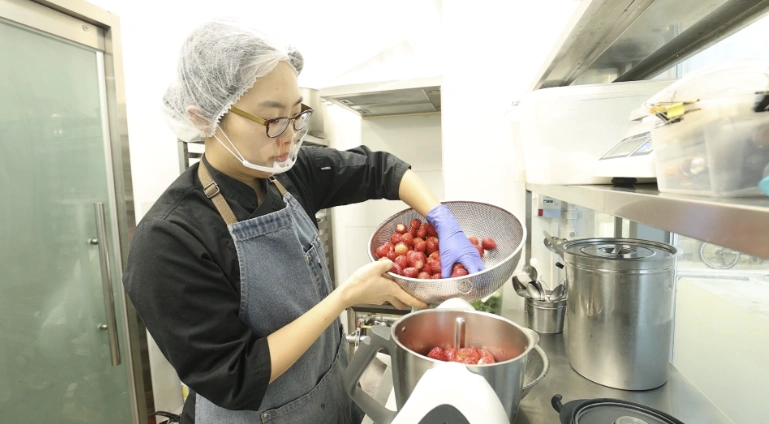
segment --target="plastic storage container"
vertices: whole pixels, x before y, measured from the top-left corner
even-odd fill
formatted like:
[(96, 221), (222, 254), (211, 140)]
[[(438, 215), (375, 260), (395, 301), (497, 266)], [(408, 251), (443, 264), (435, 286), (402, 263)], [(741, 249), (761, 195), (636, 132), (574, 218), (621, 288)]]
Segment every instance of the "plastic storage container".
[(523, 151), (527, 182), (539, 184), (609, 184), (612, 178), (599, 175), (596, 165), (597, 161), (624, 137), (631, 124), (630, 112), (641, 107), (648, 98), (673, 83), (668, 80), (570, 86), (541, 89), (528, 93), (517, 108), (520, 139)]
[(740, 197), (763, 196), (758, 183), (769, 174), (769, 82), (769, 63), (742, 62), (724, 64), (705, 68), (688, 76), (649, 99), (646, 105), (666, 123), (652, 130), (652, 138), (659, 191), (664, 192), (707, 196)]

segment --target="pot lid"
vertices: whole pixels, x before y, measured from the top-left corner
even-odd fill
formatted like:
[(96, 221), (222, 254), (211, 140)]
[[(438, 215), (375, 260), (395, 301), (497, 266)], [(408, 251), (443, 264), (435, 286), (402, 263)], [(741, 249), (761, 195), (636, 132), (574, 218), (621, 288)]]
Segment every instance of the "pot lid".
[(576, 407), (573, 413), (573, 424), (580, 424), (664, 424), (679, 423), (679, 421), (663, 413), (652, 408), (636, 404), (622, 402), (618, 400), (602, 399), (603, 400), (588, 401)]
[(582, 264), (591, 264), (595, 266), (611, 266), (615, 268), (632, 269), (667, 268), (667, 265), (673, 265), (677, 250), (668, 244), (636, 239), (600, 238), (591, 238), (566, 242), (563, 246), (567, 262), (578, 262)]

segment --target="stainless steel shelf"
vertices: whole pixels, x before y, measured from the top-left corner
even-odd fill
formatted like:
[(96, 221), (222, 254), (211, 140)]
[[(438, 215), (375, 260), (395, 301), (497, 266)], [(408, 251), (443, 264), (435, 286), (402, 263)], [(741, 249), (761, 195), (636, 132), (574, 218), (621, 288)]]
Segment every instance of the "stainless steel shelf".
[(551, 53), (547, 63), (534, 83), (532, 89), (562, 86), (578, 83), (588, 83), (637, 80), (651, 77), (734, 33), (764, 15), (769, 9), (769, 0), (593, 0), (580, 6)]
[(527, 190), (608, 214), (679, 234), (738, 250), (751, 255), (769, 259), (769, 198), (714, 198), (660, 193), (655, 185), (638, 185), (634, 188), (616, 188), (611, 186), (597, 185), (578, 186), (526, 184)]

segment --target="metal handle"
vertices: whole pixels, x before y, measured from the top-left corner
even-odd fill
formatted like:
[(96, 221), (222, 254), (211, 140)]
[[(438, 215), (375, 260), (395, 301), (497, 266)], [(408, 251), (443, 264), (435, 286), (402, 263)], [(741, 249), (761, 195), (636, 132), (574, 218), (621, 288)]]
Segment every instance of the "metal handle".
[[(396, 345), (390, 336), (391, 328), (382, 326), (374, 326), (370, 331), (371, 337), (361, 343), (359, 348), (353, 356), (343, 376), (344, 387), (349, 395), (363, 411), (377, 423), (382, 424), (389, 424), (395, 419), (397, 412), (392, 411), (380, 404), (358, 386), (358, 381), (379, 350), (383, 349), (390, 354), (392, 363), (391, 365), (394, 387), (399, 387), (399, 378), (397, 358), (395, 354)], [(396, 404), (402, 405), (398, 398), (400, 394), (396, 392)]]
[(107, 323), (107, 326), (112, 366), (117, 366), (121, 364), (119, 341), (118, 337), (117, 326), (111, 270), (108, 246), (104, 203), (100, 202), (96, 202), (94, 206), (97, 230), (97, 239), (89, 239), (89, 243), (98, 246), (102, 279), (103, 293)]

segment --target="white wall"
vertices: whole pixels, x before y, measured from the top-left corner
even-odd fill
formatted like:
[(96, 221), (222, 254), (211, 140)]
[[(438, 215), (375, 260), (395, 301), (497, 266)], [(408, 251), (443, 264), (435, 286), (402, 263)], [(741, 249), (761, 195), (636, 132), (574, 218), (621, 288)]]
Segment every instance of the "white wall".
[[(444, 72), (442, 92), (442, 111), (444, 186), (447, 199), (462, 199), (483, 201), (504, 207), (523, 220), (525, 204), (521, 154), (513, 145), (513, 124), (505, 117), (508, 107), (525, 92), (578, 3), (572, 0), (542, 0), (534, 2), (482, 0), (474, 1), (471, 8), (465, 1), (445, 0), (443, 4), (443, 24)], [(522, 307), (523, 299), (512, 293), (511, 284), (505, 284), (503, 307)]]

